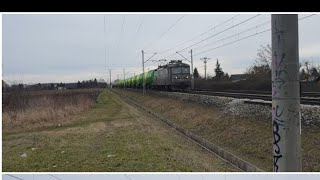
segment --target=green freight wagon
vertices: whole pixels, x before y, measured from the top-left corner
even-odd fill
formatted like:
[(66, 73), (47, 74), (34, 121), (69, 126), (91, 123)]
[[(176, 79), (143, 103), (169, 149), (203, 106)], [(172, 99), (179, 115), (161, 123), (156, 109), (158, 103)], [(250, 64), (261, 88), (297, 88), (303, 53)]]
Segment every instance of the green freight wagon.
[(138, 75), (137, 75), (133, 77), (133, 85), (132, 85), (135, 89), (137, 86), (137, 79)]
[(143, 85), (143, 74), (139, 74), (141, 75), (138, 75), (138, 84), (137, 82), (138, 87), (142, 87)]
[(146, 86), (147, 88), (151, 88), (153, 84), (154, 80), (154, 70), (151, 70), (147, 72), (146, 79)]

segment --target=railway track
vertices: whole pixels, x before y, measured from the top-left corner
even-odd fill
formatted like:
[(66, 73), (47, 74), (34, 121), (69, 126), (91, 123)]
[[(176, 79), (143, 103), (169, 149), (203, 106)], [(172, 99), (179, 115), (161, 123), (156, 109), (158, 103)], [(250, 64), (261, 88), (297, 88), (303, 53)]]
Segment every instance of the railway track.
[[(197, 94), (214, 96), (229, 97), (243, 99), (258, 100), (269, 101), (269, 102), (249, 101), (245, 101), (245, 103), (258, 104), (268, 105), (271, 106), (272, 97), (270, 96), (271, 92), (265, 91), (241, 91), (223, 92), (211, 91), (213, 90), (196, 89), (198, 90), (182, 91), (172, 91), (175, 92), (185, 93), (192, 94)], [(320, 93), (316, 92), (305, 92), (301, 94), (303, 95), (300, 100), (301, 104), (310, 105), (320, 105)], [(125, 88), (135, 91), (141, 91), (141, 89), (129, 88)], [(146, 91), (157, 91), (155, 90), (150, 90), (150, 89)]]
[[(221, 91), (220, 92), (235, 93), (242, 93), (253, 94), (257, 94), (270, 95), (271, 93), (271, 91), (266, 91), (250, 90), (223, 90), (225, 91)], [(320, 97), (320, 92), (302, 92), (302, 94), (300, 94), (304, 97)], [(219, 91), (217, 91), (209, 89), (193, 89), (196, 91), (206, 91), (215, 92), (219, 92)]]
[[(184, 93), (194, 94), (198, 94), (215, 96), (219, 96), (236, 98), (247, 99), (258, 99), (266, 101), (272, 101), (272, 98), (270, 94), (263, 94), (253, 93), (233, 92), (220, 92), (204, 90), (192, 90)], [(302, 93), (303, 96), (300, 100), (301, 104), (316, 105), (320, 105), (320, 93), (313, 93), (309, 92), (311, 93)], [(314, 96), (315, 97), (310, 97), (310, 96)]]

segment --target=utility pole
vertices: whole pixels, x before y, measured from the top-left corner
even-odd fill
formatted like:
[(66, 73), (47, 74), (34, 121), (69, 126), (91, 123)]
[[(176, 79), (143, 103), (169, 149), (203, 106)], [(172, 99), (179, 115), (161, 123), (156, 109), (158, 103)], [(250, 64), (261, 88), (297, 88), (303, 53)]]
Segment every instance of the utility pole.
[(124, 90), (125, 88), (125, 68), (123, 68), (123, 73), (124, 79), (123, 77), (124, 81)]
[(294, 14), (289, 14), (283, 15), (275, 14), (271, 16), (272, 28), (272, 112), (273, 134), (273, 172), (297, 172), (302, 171), (301, 158), (301, 120), (300, 97), (299, 60), (298, 28), (298, 15)]
[(194, 75), (193, 72), (194, 74), (193, 70), (194, 72), (193, 67), (193, 59), (192, 48), (190, 52), (191, 54), (191, 88), (194, 89)]
[(145, 94), (145, 83), (144, 72), (145, 74), (144, 67), (144, 52), (142, 49), (142, 60), (143, 74), (143, 94)]
[(143, 93), (144, 95), (146, 90), (145, 87), (146, 81), (146, 77), (144, 69), (144, 64), (149, 61), (149, 59), (151, 62), (152, 60), (151, 61), (150, 59), (156, 55), (157, 53), (156, 51), (150, 58), (145, 61), (144, 60), (144, 53), (145, 53), (142, 49), (142, 61), (143, 75)]
[(207, 64), (208, 60), (210, 60), (210, 58), (205, 57), (200, 59), (201, 60), (204, 62), (205, 76), (205, 80), (207, 80), (207, 72), (206, 74)]
[(110, 89), (112, 89), (111, 80), (111, 69), (109, 69), (109, 77)]

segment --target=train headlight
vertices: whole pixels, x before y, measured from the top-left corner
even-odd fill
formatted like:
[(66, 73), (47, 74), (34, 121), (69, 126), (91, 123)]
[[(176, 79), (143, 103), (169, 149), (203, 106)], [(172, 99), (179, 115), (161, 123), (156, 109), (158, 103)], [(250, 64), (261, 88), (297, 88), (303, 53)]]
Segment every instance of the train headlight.
[(178, 79), (177, 75), (175, 78), (174, 76), (174, 79)]
[(188, 77), (187, 75), (186, 79), (190, 78)]

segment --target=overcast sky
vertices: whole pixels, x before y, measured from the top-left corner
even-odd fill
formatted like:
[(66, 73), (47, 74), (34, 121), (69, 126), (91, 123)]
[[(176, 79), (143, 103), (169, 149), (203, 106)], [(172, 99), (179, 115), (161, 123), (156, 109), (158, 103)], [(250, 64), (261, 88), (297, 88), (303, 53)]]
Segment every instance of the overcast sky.
[[(208, 63), (207, 71), (209, 75), (213, 75), (217, 57), (224, 71), (230, 74), (242, 73), (253, 63), (260, 45), (271, 44), (271, 31), (267, 31), (247, 39), (206, 52), (203, 51), (209, 50), (271, 28), (271, 14), (262, 14), (258, 16), (254, 14), (130, 14), (85, 14), (81, 15), (73, 14), (4, 14), (2, 19), (3, 79), (11, 83), (21, 82), (26, 83), (49, 82), (73, 82), (95, 78), (109, 78), (107, 70), (112, 69), (112, 81), (118, 78), (123, 78), (123, 67), (128, 77), (142, 72), (141, 57), (141, 50), (146, 51), (145, 60), (152, 56), (152, 53), (158, 52), (151, 60), (158, 60), (168, 57), (167, 60), (182, 58), (174, 52), (187, 48), (187, 50), (179, 52), (186, 57), (190, 57), (189, 50), (193, 48), (194, 60), (194, 67), (197, 67), (201, 75), (205, 74), (203, 64), (200, 58), (207, 57), (211, 58)], [(300, 60), (307, 59), (316, 65), (320, 64), (320, 23), (320, 14), (299, 21), (299, 34)], [(149, 61), (145, 66), (146, 70), (155, 68), (158, 63)], [(309, 14), (299, 14), (301, 19)]]
[[(53, 177), (47, 174), (37, 174), (33, 176), (32, 174), (10, 174), (16, 177), (20, 178), (24, 180), (58, 180), (56, 179), (65, 180), (124, 180), (182, 180), (258, 180), (256, 179), (263, 180), (302, 180), (300, 179), (307, 180), (317, 180), (320, 178), (320, 174), (203, 174), (202, 176), (199, 174), (125, 174), (127, 175), (121, 174), (54, 174)], [(13, 177), (7, 176), (8, 175), (3, 175), (3, 180), (17, 180)]]

